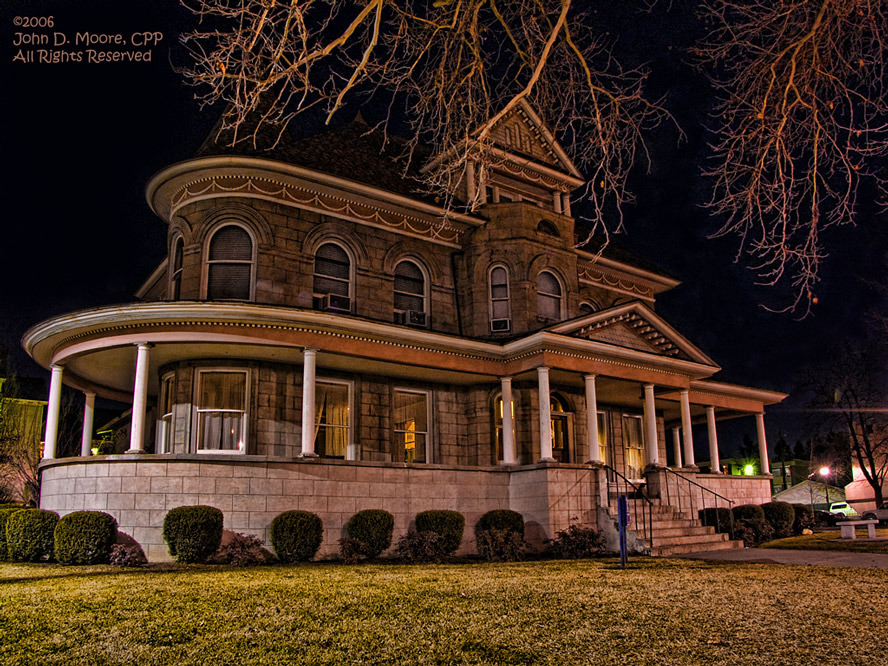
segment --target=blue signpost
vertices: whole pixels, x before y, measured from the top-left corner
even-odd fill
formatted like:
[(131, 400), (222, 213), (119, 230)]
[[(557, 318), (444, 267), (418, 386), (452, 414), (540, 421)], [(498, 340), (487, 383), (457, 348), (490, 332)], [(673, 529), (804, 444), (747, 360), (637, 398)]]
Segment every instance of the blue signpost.
[(619, 532), (620, 560), (621, 568), (625, 568), (627, 561), (627, 528), (630, 518), (629, 513), (628, 500), (626, 496), (622, 496), (618, 498), (618, 516)]

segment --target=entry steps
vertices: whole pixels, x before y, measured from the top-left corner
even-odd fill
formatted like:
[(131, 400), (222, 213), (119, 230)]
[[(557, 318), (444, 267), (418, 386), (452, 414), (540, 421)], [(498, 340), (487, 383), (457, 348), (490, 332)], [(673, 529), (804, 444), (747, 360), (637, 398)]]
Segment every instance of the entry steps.
[[(651, 556), (665, 556), (705, 551), (726, 550), (744, 548), (743, 540), (731, 540), (729, 534), (716, 532), (714, 527), (703, 525), (700, 520), (671, 506), (663, 504), (656, 497), (653, 501), (651, 517), (651, 531), (653, 545), (643, 540), (650, 548)], [(632, 510), (642, 510), (642, 500), (630, 499)]]

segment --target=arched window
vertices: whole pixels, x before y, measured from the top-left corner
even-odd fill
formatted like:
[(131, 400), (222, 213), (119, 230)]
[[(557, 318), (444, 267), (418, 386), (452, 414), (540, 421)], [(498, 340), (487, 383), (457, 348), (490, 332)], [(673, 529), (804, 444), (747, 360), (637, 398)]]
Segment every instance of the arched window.
[(351, 261), (349, 256), (343, 248), (335, 243), (325, 243), (319, 247), (315, 254), (313, 283), (314, 305), (320, 309), (351, 312)]
[(556, 226), (553, 222), (542, 218), (538, 224), (537, 229), (539, 232), (555, 237), (559, 237), (560, 235)]
[(395, 267), (394, 290), (394, 322), (417, 326), (427, 326), (428, 316), (425, 272), (413, 260), (403, 260)]
[(539, 317), (552, 320), (560, 320), (562, 317), (562, 287), (557, 277), (552, 273), (548, 271), (542, 271), (537, 278), (538, 312)]
[(592, 301), (582, 301), (579, 306), (579, 311), (580, 315), (586, 315), (591, 314), (598, 311), (600, 308), (597, 304)]
[(169, 297), (172, 300), (178, 300), (180, 297), (183, 266), (184, 242), (182, 236), (177, 236), (173, 243), (170, 258), (170, 274)]
[(207, 284), (206, 297), (210, 300), (248, 300), (252, 297), (253, 274), (253, 239), (243, 227), (231, 224), (219, 228), (210, 239), (207, 262)]
[(509, 278), (507, 269), (500, 264), (491, 268), (489, 272), (489, 293), (490, 331), (495, 332), (506, 332), (511, 330)]

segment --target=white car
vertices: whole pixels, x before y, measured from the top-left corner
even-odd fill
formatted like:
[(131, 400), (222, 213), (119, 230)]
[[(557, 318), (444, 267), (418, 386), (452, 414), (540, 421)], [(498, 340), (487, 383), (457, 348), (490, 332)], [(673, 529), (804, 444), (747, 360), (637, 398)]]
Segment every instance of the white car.
[(839, 515), (847, 517), (853, 517), (858, 515), (857, 511), (846, 502), (832, 502), (828, 512), (834, 515)]
[(873, 510), (869, 510), (862, 516), (866, 520), (878, 520), (882, 523), (888, 523), (888, 502), (884, 502), (879, 508)]

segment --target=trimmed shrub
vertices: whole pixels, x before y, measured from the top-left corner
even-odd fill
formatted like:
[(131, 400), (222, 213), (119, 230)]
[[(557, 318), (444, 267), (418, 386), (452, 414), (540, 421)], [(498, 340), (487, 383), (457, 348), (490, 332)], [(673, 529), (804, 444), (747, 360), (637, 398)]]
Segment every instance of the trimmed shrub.
[(766, 519), (773, 529), (776, 537), (778, 538), (791, 536), (795, 517), (795, 512), (791, 504), (779, 501), (766, 503), (761, 506)]
[(0, 561), (4, 561), (9, 559), (6, 536), (6, 525), (8, 517), (18, 511), (29, 510), (20, 506), (12, 506), (0, 508)]
[(267, 564), (271, 555), (263, 546), (263, 541), (258, 537), (252, 534), (234, 533), (228, 533), (223, 539), (227, 538), (227, 542), (223, 543), (215, 555), (210, 559), (213, 564), (224, 564), (236, 566), (253, 566)]
[(770, 524), (764, 520), (738, 519), (735, 523), (733, 537), (734, 539), (743, 540), (746, 547), (753, 547), (770, 540), (774, 538), (774, 531)]
[(510, 510), (492, 510), (482, 515), (476, 524), (474, 529), (476, 536), (481, 532), (488, 531), (492, 529), (510, 531), (518, 534), (523, 540), (524, 532), (524, 521), (523, 517), (520, 513)]
[(175, 508), (168, 512), (164, 519), (163, 528), (163, 537), (168, 546), (170, 555), (181, 563), (204, 562), (218, 550), (221, 542), (223, 523), (223, 515), (220, 510), (210, 506), (196, 505)]
[(732, 509), (734, 521), (743, 520), (766, 521), (765, 514), (761, 507), (757, 505), (748, 504), (736, 506)]
[(340, 558), (344, 564), (355, 564), (359, 559), (367, 557), (368, 549), (366, 544), (360, 541), (348, 537), (344, 537), (339, 539), (339, 546)]
[(797, 535), (801, 535), (805, 529), (812, 529), (815, 523), (813, 511), (809, 505), (801, 504), (792, 504), (795, 514), (793, 525), (793, 534)]
[(552, 557), (560, 559), (577, 559), (593, 557), (601, 553), (604, 545), (604, 540), (596, 529), (589, 527), (582, 527), (576, 524), (571, 524), (565, 530), (557, 531), (555, 539), (550, 541), (549, 553)]
[(14, 512), (6, 518), (6, 536), (8, 553), (11, 560), (34, 562), (52, 558), (54, 543), (54, 530), (59, 520), (58, 514), (54, 512), (36, 509), (29, 509)]
[(321, 545), (323, 534), (323, 522), (315, 513), (294, 510), (281, 513), (272, 520), (271, 527), (271, 541), (274, 551), (281, 562), (292, 563), (310, 560), (315, 556)]
[(521, 559), (527, 546), (522, 534), (510, 529), (491, 528), (476, 532), (476, 546), (479, 554), (488, 561), (517, 561)]
[(110, 514), (97, 511), (80, 511), (66, 515), (59, 520), (54, 531), (54, 550), (55, 558), (59, 563), (67, 565), (79, 565), (109, 563), (111, 548), (115, 541), (117, 530), (117, 522)]
[(410, 532), (400, 537), (396, 546), (396, 551), (399, 558), (409, 563), (438, 563), (442, 562), (447, 553), (444, 544), (444, 537), (432, 531)]
[(416, 531), (420, 533), (432, 533), (440, 536), (440, 547), (446, 555), (455, 552), (461, 544), (465, 525), (465, 517), (457, 511), (443, 510), (430, 510), (418, 513), (415, 519)]
[(698, 516), (703, 525), (715, 527), (717, 533), (732, 533), (734, 525), (734, 515), (731, 509), (723, 507), (702, 509), (698, 512)]
[(139, 567), (147, 565), (147, 559), (141, 547), (136, 543), (129, 544), (116, 543), (111, 546), (109, 561), (112, 566), (133, 567)]
[(365, 556), (369, 558), (377, 557), (391, 546), (394, 523), (394, 517), (387, 511), (375, 509), (368, 509), (360, 511), (352, 516), (346, 524), (345, 528), (349, 539), (355, 540), (364, 544)]

